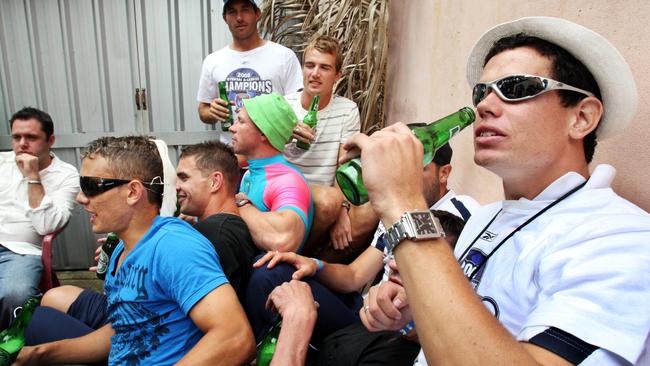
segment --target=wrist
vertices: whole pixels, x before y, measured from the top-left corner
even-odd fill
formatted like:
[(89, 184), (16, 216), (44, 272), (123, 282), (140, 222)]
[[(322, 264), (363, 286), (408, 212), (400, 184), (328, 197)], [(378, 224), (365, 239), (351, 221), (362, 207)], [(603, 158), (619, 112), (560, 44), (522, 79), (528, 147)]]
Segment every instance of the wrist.
[(380, 217), (382, 222), (386, 228), (390, 227), (395, 223), (400, 220), (401, 216), (407, 211), (420, 210), (427, 210), (429, 209), (423, 197), (419, 197), (409, 201), (402, 201), (395, 204), (389, 206), (389, 208), (380, 213)]
[(350, 202), (344, 199), (341, 204), (341, 207), (346, 209), (344, 210), (349, 213), (351, 206)]
[(39, 180), (40, 182), (40, 173), (39, 175), (37, 171), (36, 173), (30, 173), (24, 174), (24, 179), (29, 180)]
[(315, 275), (318, 275), (323, 269), (325, 265), (325, 262), (317, 258), (311, 258), (316, 264), (316, 268)]
[(304, 306), (304, 303), (303, 306), (295, 306), (281, 314), (282, 320), (282, 328), (288, 328), (292, 326), (302, 329), (309, 326), (315, 322), (317, 318), (317, 311), (315, 306)]

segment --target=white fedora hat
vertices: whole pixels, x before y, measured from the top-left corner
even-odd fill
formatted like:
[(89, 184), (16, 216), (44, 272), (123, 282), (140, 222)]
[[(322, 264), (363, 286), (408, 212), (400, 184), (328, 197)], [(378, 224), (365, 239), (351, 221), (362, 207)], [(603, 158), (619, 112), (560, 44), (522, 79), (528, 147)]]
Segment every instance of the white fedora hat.
[(603, 139), (611, 137), (621, 132), (629, 124), (636, 114), (638, 101), (638, 95), (633, 75), (626, 61), (616, 48), (608, 41), (596, 32), (577, 24), (564, 19), (549, 17), (527, 17), (498, 25), (487, 31), (475, 44), (469, 58), (467, 68), (467, 80), (472, 87), (479, 81), (483, 70), (485, 57), (495, 42), (502, 38), (520, 33), (540, 38), (562, 47), (584, 64), (594, 77), (600, 89), (604, 110), (598, 129), (598, 138)]

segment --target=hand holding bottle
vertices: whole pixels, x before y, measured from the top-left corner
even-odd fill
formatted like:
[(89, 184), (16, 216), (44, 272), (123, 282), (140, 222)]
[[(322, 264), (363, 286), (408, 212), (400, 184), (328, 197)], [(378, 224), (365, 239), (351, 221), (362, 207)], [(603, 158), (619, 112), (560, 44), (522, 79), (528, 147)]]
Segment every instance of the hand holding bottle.
[(230, 115), (228, 107), (229, 102), (220, 98), (214, 98), (210, 104), (209, 113), (210, 117), (212, 123), (222, 122), (226, 120)]
[[(475, 121), (475, 113), (470, 107), (464, 107), (458, 111), (422, 127), (416, 127), (412, 129), (412, 134), (422, 143), (420, 148), (423, 152), (423, 165), (430, 164), (437, 150), (462, 130)], [(351, 142), (344, 145), (346, 153), (340, 160), (345, 163), (337, 169), (336, 174), (337, 183), (347, 200), (356, 205), (366, 203), (369, 198), (363, 176), (367, 173), (362, 173), (361, 159), (357, 159), (360, 147)], [(398, 160), (394, 159), (383, 162), (385, 169), (392, 170), (398, 166), (389, 163), (393, 162), (400, 164), (411, 160)], [(380, 131), (396, 131), (393, 126)], [(413, 177), (404, 176), (405, 179)], [(387, 146), (389, 153), (391, 148)]]
[(293, 131), (292, 138), (296, 139), (298, 142), (303, 143), (308, 145), (312, 142), (315, 137), (315, 130), (303, 122), (300, 121), (299, 120)]
[(308, 346), (316, 320), (318, 304), (314, 300), (309, 285), (301, 281), (292, 280), (276, 287), (269, 296), (266, 304), (267, 308), (277, 310), (282, 319), (264, 338), (259, 347), (256, 364), (260, 366), (277, 365), (304, 365), (305, 363)]
[(302, 140), (297, 137), (298, 141), (296, 144), (297, 147), (306, 150), (310, 149), (311, 142), (315, 136), (315, 129), (318, 122), (318, 117), (317, 115), (319, 107), (320, 101), (320, 95), (314, 95), (310, 103), (308, 112), (303, 119), (302, 123), (299, 123), (300, 127), (297, 126), (294, 130), (294, 136), (298, 134), (298, 137), (301, 131), (306, 131), (311, 135), (307, 137), (307, 141)]
[[(370, 136), (359, 134), (352, 136), (343, 146), (348, 153), (358, 148), (361, 153), (361, 159), (363, 163), (363, 179), (367, 193), (373, 208), (381, 217), (385, 225), (390, 226), (399, 219), (403, 212), (419, 208), (424, 209), (428, 208), (422, 194), (423, 155), (424, 151), (422, 144), (407, 126), (402, 123), (397, 123), (379, 131)], [(342, 160), (349, 159), (351, 155), (345, 154)]]
[(225, 106), (227, 109), (227, 115), (221, 122), (221, 127), (222, 131), (229, 131), (229, 129), (232, 125), (234, 120), (232, 119), (234, 118), (231, 104), (229, 103), (228, 93), (226, 89), (226, 81), (218, 81), (219, 96), (221, 101), (225, 102)]

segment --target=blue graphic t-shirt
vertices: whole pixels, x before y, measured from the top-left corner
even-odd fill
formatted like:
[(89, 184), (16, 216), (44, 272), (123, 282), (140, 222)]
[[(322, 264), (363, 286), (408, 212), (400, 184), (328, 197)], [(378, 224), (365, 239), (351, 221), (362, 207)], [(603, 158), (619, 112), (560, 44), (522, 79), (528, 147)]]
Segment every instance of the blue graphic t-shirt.
[(105, 282), (105, 290), (108, 300), (109, 320), (116, 334), (112, 337), (109, 364), (114, 365), (161, 365), (174, 364), (190, 351), (203, 335), (190, 318), (189, 313), (193, 306), (214, 289), (227, 282), (214, 249), (208, 240), (186, 223), (176, 218), (157, 217), (150, 229), (124, 260), (118, 272), (114, 274), (117, 261), (124, 252), (124, 247), (121, 241), (111, 259)]

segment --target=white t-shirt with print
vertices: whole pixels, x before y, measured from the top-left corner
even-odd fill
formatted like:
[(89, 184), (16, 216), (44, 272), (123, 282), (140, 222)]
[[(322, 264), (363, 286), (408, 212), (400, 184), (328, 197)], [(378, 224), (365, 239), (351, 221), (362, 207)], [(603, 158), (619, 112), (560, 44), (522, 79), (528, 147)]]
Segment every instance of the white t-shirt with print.
[[(295, 92), (303, 86), (301, 67), (295, 53), (290, 49), (271, 41), (266, 41), (264, 45), (245, 52), (236, 51), (227, 46), (207, 56), (203, 62), (197, 97), (197, 102), (210, 103), (219, 96), (218, 81), (226, 81), (226, 89), (228, 93), (228, 100), (236, 102), (233, 108), (234, 118), (243, 105), (243, 99), (252, 98), (259, 95), (274, 92), (284, 95)], [(231, 139), (231, 134), (227, 132), (221, 132), (221, 140), (228, 143)]]

